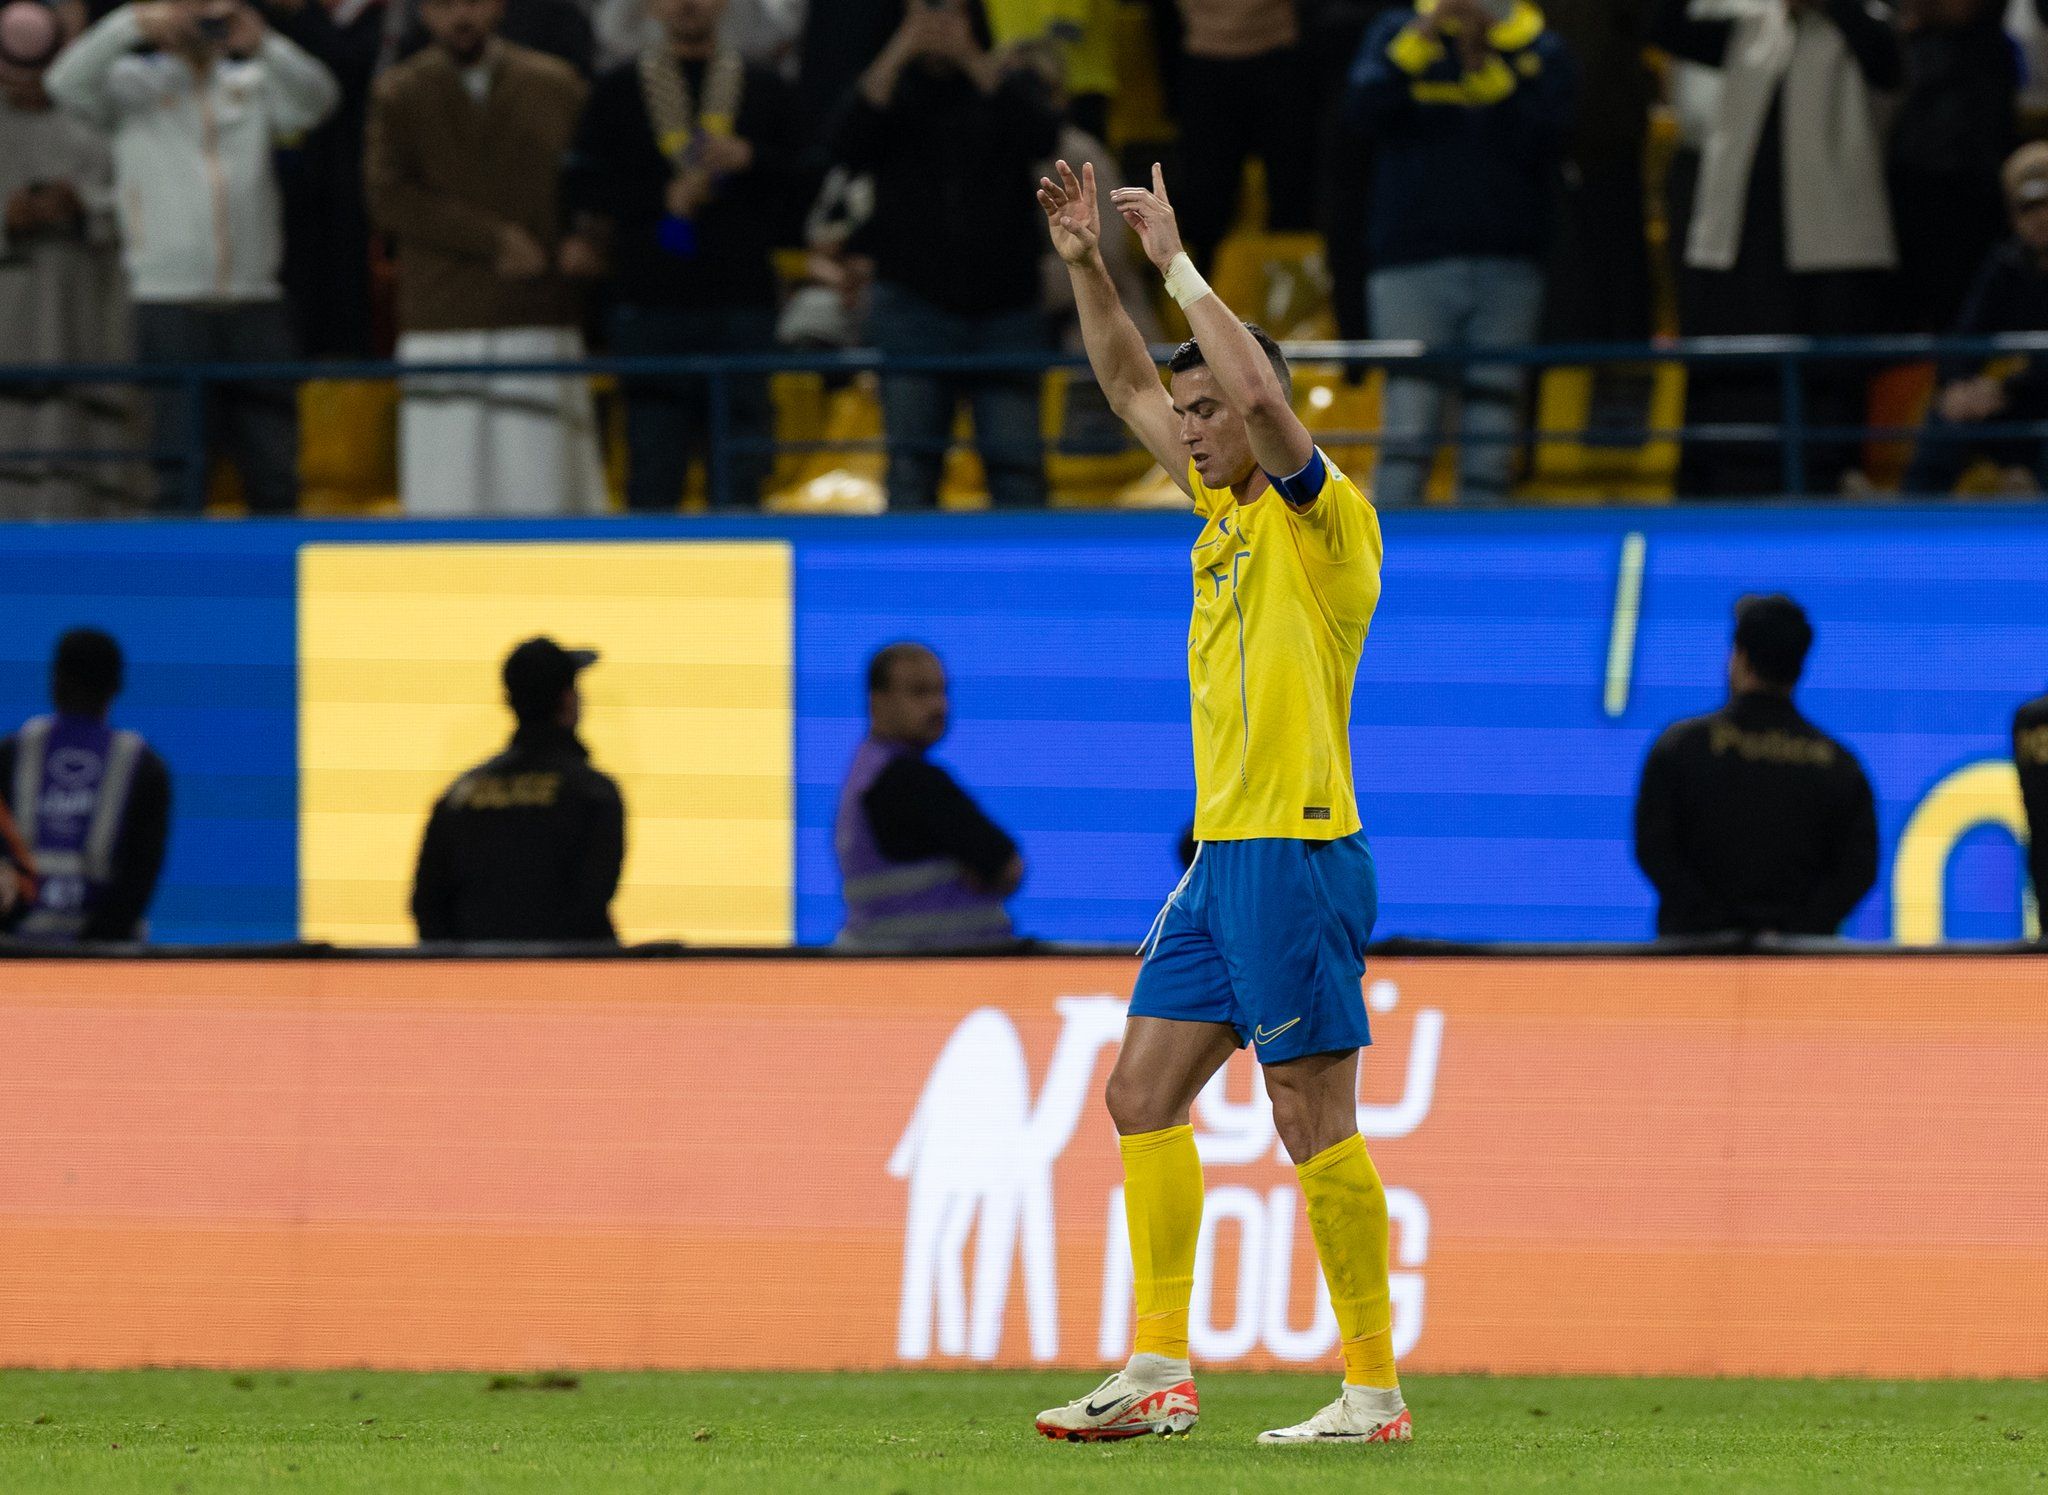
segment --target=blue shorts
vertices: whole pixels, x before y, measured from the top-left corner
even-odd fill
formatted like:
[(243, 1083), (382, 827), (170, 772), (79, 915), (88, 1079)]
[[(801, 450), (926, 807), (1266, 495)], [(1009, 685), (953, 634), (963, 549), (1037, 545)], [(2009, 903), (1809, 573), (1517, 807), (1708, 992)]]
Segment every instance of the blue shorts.
[(1262, 839), (1202, 843), (1193, 867), (1164, 907), (1146, 947), (1128, 1011), (1134, 1016), (1229, 1024), (1264, 1065), (1371, 1044), (1362, 988), (1364, 952), (1376, 920), (1378, 900), (1375, 866), (1363, 832), (1332, 842)]

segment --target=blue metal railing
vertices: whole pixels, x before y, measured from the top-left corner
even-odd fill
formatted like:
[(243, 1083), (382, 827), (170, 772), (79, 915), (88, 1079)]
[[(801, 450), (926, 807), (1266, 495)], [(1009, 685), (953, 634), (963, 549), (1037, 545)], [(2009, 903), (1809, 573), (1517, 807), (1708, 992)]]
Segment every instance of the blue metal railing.
[[(149, 462), (178, 469), (185, 509), (203, 509), (207, 479), (206, 395), (216, 385), (381, 380), (437, 376), (567, 375), (703, 379), (707, 398), (706, 466), (711, 492), (721, 492), (734, 453), (778, 446), (732, 430), (731, 379), (783, 372), (843, 376), (867, 373), (1042, 374), (1054, 368), (1086, 369), (1080, 354), (1031, 353), (961, 357), (885, 358), (874, 351), (640, 358), (593, 357), (572, 362), (499, 363), (358, 361), (159, 365), (122, 364), (0, 365), (0, 399), (13, 389), (113, 384), (176, 392), (180, 416), (174, 438), (143, 449), (40, 451), (0, 448), (0, 462)], [(1816, 425), (1809, 422), (1807, 377), (1816, 364), (1857, 365), (1868, 371), (1931, 361), (1959, 364), (2048, 354), (2048, 332), (1965, 338), (1910, 336), (1850, 339), (1715, 337), (1642, 344), (1582, 343), (1472, 349), (1393, 341), (1289, 343), (1288, 354), (1298, 363), (1337, 363), (1351, 369), (1426, 370), (1438, 378), (1467, 367), (1508, 365), (1529, 368), (1678, 365), (1775, 371), (1779, 419), (1765, 422), (1685, 423), (1675, 427), (1601, 425), (1598, 441), (1609, 446), (1671, 440), (1712, 444), (1776, 444), (1784, 494), (1806, 493), (1810, 450), (1816, 443), (1911, 439), (1923, 426)], [(1951, 429), (1959, 440), (2048, 439), (2048, 419), (1973, 423)], [(1450, 430), (1443, 443), (1557, 441), (1574, 433), (1554, 430), (1485, 436)], [(1325, 440), (1374, 445), (1384, 438), (1381, 432), (1324, 432)], [(1170, 349), (1153, 350), (1162, 363)]]

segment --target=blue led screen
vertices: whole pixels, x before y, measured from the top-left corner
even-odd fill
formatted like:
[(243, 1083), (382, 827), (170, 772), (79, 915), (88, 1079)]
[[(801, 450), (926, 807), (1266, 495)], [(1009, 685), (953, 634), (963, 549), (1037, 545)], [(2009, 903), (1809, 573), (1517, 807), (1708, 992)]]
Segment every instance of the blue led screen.
[[(161, 941), (286, 940), (297, 932), (295, 550), (310, 541), (783, 538), (795, 560), (797, 931), (806, 944), (830, 940), (840, 911), (829, 839), (839, 780), (861, 730), (862, 667), (873, 647), (901, 636), (932, 642), (952, 669), (956, 727), (938, 754), (1023, 845), (1032, 873), (1014, 907), (1020, 928), (1049, 939), (1135, 943), (1180, 872), (1174, 849), (1193, 800), (1184, 667), (1191, 520), (1178, 515), (1065, 513), (846, 520), (646, 520), (412, 525), (352, 522), (0, 526), (0, 730), (44, 707), (46, 652), (62, 627), (95, 621), (128, 646), (131, 683), (115, 714), (150, 737), (175, 770), (177, 822), (152, 929)], [(1636, 773), (1658, 729), (1722, 700), (1731, 604), (1745, 591), (1786, 589), (1807, 604), (1820, 632), (1801, 704), (1862, 757), (1879, 795), (1885, 876), (1845, 932), (1890, 937), (1894, 862), (1907, 820), (1960, 772), (2007, 756), (2013, 707), (2048, 687), (2048, 506), (1938, 509), (1764, 508), (1386, 515), (1385, 591), (1359, 678), (1352, 734), (1362, 813), (1380, 865), (1383, 934), (1479, 940), (1635, 940), (1651, 931), (1652, 894), (1634, 866), (1628, 838)], [(2009, 828), (1963, 824), (1943, 847), (1940, 928), (1951, 937), (2011, 938), (2022, 928), (2021, 861)], [(1620, 714), (1606, 708), (1624, 541), (1642, 536), (1642, 597)]]
[[(1632, 861), (1631, 824), (1636, 775), (1663, 725), (1722, 703), (1733, 602), (1747, 591), (1788, 590), (1810, 609), (1819, 631), (1801, 704), (1862, 758), (1879, 798), (1886, 877), (1844, 930), (1855, 937), (1888, 938), (1890, 862), (1909, 814), (1944, 777), (1971, 763), (2008, 756), (2012, 709), (2048, 686), (2048, 516), (2039, 511), (1757, 509), (1386, 515), (1384, 590), (1354, 699), (1354, 769), (1382, 883), (1381, 933), (1467, 940), (1636, 940), (1652, 932), (1653, 894)], [(954, 674), (956, 731), (939, 753), (1023, 844), (1033, 871), (1014, 908), (1021, 928), (1056, 939), (1136, 941), (1180, 872), (1173, 848), (1193, 800), (1184, 663), (1190, 521), (1071, 521), (1064, 516), (799, 548), (799, 937), (828, 940), (839, 916), (828, 836), (839, 776), (858, 734), (859, 666), (871, 648), (894, 637), (922, 637), (940, 650)], [(2011, 938), (2020, 932), (2022, 860), (2009, 830), (1968, 832), (1947, 863), (1946, 930), (1953, 937)], [(1605, 701), (1624, 539), (1643, 536), (1642, 594), (1624, 707), (1610, 717)]]

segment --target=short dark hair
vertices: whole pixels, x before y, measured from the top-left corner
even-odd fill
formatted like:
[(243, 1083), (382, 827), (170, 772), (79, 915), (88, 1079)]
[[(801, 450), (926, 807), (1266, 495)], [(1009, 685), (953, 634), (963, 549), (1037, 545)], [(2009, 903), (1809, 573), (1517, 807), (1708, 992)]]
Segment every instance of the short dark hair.
[(58, 710), (73, 714), (94, 715), (104, 711), (124, 686), (124, 659), (119, 645), (111, 635), (97, 628), (81, 627), (68, 630), (57, 642), (51, 661), (51, 697)]
[(1808, 652), (1814, 640), (1814, 630), (1804, 609), (1786, 594), (1744, 596), (1736, 605), (1734, 642), (1756, 675), (1766, 683), (1780, 689), (1790, 689), (1801, 677)]
[(894, 668), (901, 661), (918, 656), (926, 656), (937, 660), (936, 652), (927, 645), (913, 640), (904, 640), (890, 643), (877, 650), (869, 659), (866, 671), (866, 689), (871, 696), (892, 689)]
[[(1291, 397), (1293, 392), (1292, 372), (1288, 362), (1278, 343), (1258, 325), (1245, 321), (1244, 326), (1265, 353), (1285, 392)], [(1207, 365), (1207, 360), (1197, 341), (1191, 338), (1176, 349), (1168, 363), (1168, 374), (1183, 372)]]

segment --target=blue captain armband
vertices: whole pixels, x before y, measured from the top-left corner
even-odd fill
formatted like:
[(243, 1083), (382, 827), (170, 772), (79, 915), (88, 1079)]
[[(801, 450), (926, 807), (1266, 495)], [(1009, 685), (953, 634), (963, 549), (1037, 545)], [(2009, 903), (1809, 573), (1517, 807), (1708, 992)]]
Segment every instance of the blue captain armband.
[(1290, 477), (1282, 478), (1267, 473), (1269, 481), (1289, 504), (1299, 507), (1307, 507), (1319, 497), (1327, 478), (1326, 462), (1319, 448), (1312, 448), (1311, 456), (1301, 470)]

